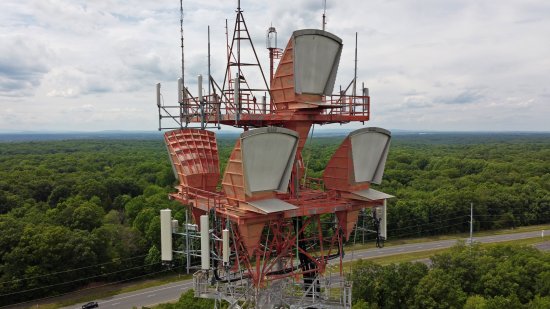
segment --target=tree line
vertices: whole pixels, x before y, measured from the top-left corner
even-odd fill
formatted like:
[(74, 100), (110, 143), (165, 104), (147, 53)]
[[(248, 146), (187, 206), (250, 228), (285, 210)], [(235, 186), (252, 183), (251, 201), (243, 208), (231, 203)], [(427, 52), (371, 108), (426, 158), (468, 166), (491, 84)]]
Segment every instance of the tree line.
[(471, 247), (463, 244), (459, 244), (446, 253), (436, 255), (431, 258), (431, 267), (419, 262), (394, 264), (383, 266), (364, 260), (358, 262), (353, 268), (353, 272), (350, 277), (353, 282), (354, 309), (395, 308), (451, 308), (482, 309), (519, 308), (550, 308), (550, 253), (545, 253), (528, 246), (501, 245), (485, 247), (475, 244)]

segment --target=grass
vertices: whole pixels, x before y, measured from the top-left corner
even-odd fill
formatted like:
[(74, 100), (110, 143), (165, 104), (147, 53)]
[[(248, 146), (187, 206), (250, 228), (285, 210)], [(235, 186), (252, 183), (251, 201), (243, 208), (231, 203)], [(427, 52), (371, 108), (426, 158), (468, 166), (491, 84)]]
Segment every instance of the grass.
[[(398, 263), (418, 261), (430, 258), (434, 255), (446, 252), (450, 250), (450, 248), (441, 248), (443, 249), (438, 249), (414, 252), (407, 253), (403, 253), (373, 258), (365, 258), (381, 265), (388, 265), (394, 263)], [(543, 239), (542, 237), (523, 239), (517, 240), (505, 241), (494, 243), (485, 243), (480, 245), (483, 247), (493, 247), (499, 245), (509, 244), (516, 245), (524, 245), (526, 246), (544, 242), (546, 241), (550, 241), (550, 236), (545, 236)], [(344, 268), (348, 268), (357, 262), (356, 261), (343, 263)]]
[[(61, 296), (61, 300), (54, 301), (56, 302), (33, 305), (33, 308), (46, 309), (52, 309), (104, 298), (148, 288), (188, 279), (192, 279), (192, 275), (171, 275), (143, 281), (130, 283), (122, 285), (113, 285), (72, 292), (79, 295), (71, 295)], [(369, 259), (377, 263), (383, 265), (421, 260), (449, 250), (448, 248), (397, 254), (373, 258)], [(385, 246), (393, 246), (441, 240), (446, 240), (470, 237), (466, 232), (460, 234), (444, 235), (404, 239), (391, 239), (385, 242)], [(550, 225), (544, 225), (528, 226), (511, 229), (477, 232), (473, 235), (476, 237), (547, 230), (550, 235)], [(543, 238), (531, 238), (526, 239), (502, 242), (494, 244), (482, 244), (482, 246), (493, 246), (497, 244), (506, 244), (511, 243), (521, 245), (530, 245), (542, 242)], [(347, 246), (347, 250), (357, 250), (375, 248), (374, 242), (367, 244), (361, 244), (353, 246)], [(355, 262), (346, 262), (344, 269), (349, 267)], [(550, 236), (548, 236), (544, 240), (550, 240)]]
[(493, 247), (499, 245), (505, 244), (524, 245), (532, 245), (540, 243), (547, 241), (550, 241), (550, 236), (545, 236), (544, 238), (540, 237), (523, 239), (510, 241), (505, 241), (501, 242), (491, 243), (482, 244), (482, 247)]
[[(440, 235), (412, 238), (391, 239), (391, 233), (389, 240), (385, 241), (384, 246), (395, 246), (400, 245), (434, 241), (443, 240), (449, 240), (469, 237), (469, 233), (458, 233), (456, 234)], [(474, 232), (474, 237), (492, 236), (496, 235), (520, 233), (536, 231), (546, 230), (550, 233), (550, 224), (545, 224), (543, 225), (538, 225), (519, 227), (512, 229), (506, 229)], [(372, 240), (370, 244), (359, 244), (351, 246), (345, 246), (350, 250), (357, 250), (375, 248), (375, 245)], [(352, 234), (350, 238), (354, 236)]]

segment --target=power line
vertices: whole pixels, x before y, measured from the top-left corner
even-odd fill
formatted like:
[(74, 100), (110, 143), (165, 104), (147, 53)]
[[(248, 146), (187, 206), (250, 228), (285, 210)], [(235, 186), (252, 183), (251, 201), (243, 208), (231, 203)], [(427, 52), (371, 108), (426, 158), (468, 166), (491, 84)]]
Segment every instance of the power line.
[(93, 267), (110, 264), (117, 262), (135, 259), (137, 258), (141, 258), (147, 256), (147, 254), (143, 255), (129, 258), (121, 259), (113, 259), (112, 261), (108, 262), (101, 263), (78, 268), (72, 269), (56, 272), (30, 277), (23, 278), (0, 282), (0, 284), (10, 283), (20, 281), (38, 278), (55, 275), (58, 274), (65, 273), (73, 271), (80, 270)]
[(172, 270), (184, 267), (183, 264), (182, 266), (174, 267), (170, 269), (167, 269), (142, 275), (117, 281), (104, 284), (86, 288), (78, 290), (79, 291), (72, 291), (60, 294), (45, 297), (31, 300), (13, 304), (2, 306), (0, 308), (4, 308), (4, 307), (24, 304), (26, 303), (38, 301), (61, 296), (77, 292), (80, 292), (94, 289), (107, 286), (124, 282), (151, 275), (157, 274), (171, 270)]
[[(402, 227), (400, 227), (392, 230), (395, 231), (402, 230), (411, 228), (420, 227), (433, 224), (437, 224), (437, 223), (449, 221), (467, 217), (469, 218), (470, 216), (466, 214), (463, 215), (458, 217), (456, 217), (443, 220), (428, 222), (421, 224), (414, 225)], [(474, 219), (477, 217), (497, 217), (507, 214), (505, 213), (497, 215), (474, 215)], [(550, 212), (545, 212), (541, 213), (537, 213), (534, 215), (541, 215), (550, 214)], [(512, 213), (513, 216), (522, 216), (526, 214), (524, 213), (514, 214)], [(456, 213), (465, 212), (461, 210), (462, 211), (457, 211), (452, 214)], [(435, 218), (446, 216), (447, 215), (440, 215)], [(429, 216), (429, 219), (433, 219), (434, 217)], [(476, 220), (474, 221), (481, 222), (483, 221)], [(417, 218), (416, 221), (420, 221)], [(490, 209), (485, 209), (488, 210), (492, 210)]]
[(161, 262), (155, 262), (157, 263), (153, 263), (125, 269), (109, 273), (83, 278), (78, 279), (59, 283), (40, 287), (9, 293), (5, 294), (1, 294), (0, 297), (23, 293), (42, 289), (57, 286), (86, 280), (105, 276), (130, 270), (154, 265), (161, 264)]
[(414, 235), (418, 235), (420, 233), (424, 233), (433, 231), (447, 228), (456, 226), (460, 226), (465, 224), (465, 222), (460, 222), (454, 224), (437, 227), (420, 231), (413, 232), (400, 234), (396, 235), (392, 235), (391, 239), (392, 238), (394, 239), (406, 236)]
[(431, 229), (426, 230), (419, 232), (414, 232), (401, 234), (393, 236), (392, 238), (397, 238), (405, 236), (416, 235), (420, 233), (430, 232), (433, 231), (451, 227), (462, 225), (464, 225), (464, 222), (459, 222), (461, 223), (457, 223), (450, 225), (448, 225)]
[(451, 215), (455, 215), (456, 214), (461, 213), (465, 216), (467, 215), (466, 212), (468, 211), (464, 210), (458, 210), (453, 212), (441, 214), (435, 216), (429, 215), (429, 219), (436, 219), (442, 217), (446, 217)]
[(393, 231), (401, 230), (406, 229), (415, 228), (413, 227), (418, 227), (435, 224), (443, 222), (445, 222), (462, 218), (469, 217), (466, 215), (461, 216), (452, 218), (451, 218), (444, 220), (429, 222), (422, 224), (409, 226), (393, 229)]
[(513, 213), (503, 212), (505, 213), (496, 214), (492, 214), (476, 215), (473, 217), (500, 217), (504, 215), (523, 216), (527, 214), (532, 215), (530, 214), (539, 215), (545, 215), (550, 214), (550, 212), (534, 213)]

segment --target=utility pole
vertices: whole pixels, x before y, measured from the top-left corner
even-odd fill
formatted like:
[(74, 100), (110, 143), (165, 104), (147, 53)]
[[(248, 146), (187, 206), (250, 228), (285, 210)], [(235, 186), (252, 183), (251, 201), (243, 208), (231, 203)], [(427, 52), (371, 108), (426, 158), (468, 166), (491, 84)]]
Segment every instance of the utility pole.
[(190, 269), (191, 265), (190, 260), (190, 250), (189, 231), (189, 227), (188, 208), (186, 208), (185, 215), (185, 238), (186, 246), (185, 244), (186, 264), (186, 273), (190, 275)]
[(472, 245), (473, 241), (473, 201), (471, 204), (470, 222), (470, 245)]

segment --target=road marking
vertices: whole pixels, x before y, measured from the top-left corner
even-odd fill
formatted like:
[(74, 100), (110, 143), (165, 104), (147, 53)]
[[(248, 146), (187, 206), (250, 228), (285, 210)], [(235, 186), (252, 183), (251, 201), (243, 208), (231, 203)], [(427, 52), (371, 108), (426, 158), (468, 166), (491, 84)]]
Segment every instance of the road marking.
[(156, 294), (151, 294), (146, 296), (149, 298), (150, 297), (156, 296)]
[(116, 306), (120, 304), (120, 302), (116, 302), (118, 303), (113, 303), (112, 306)]

